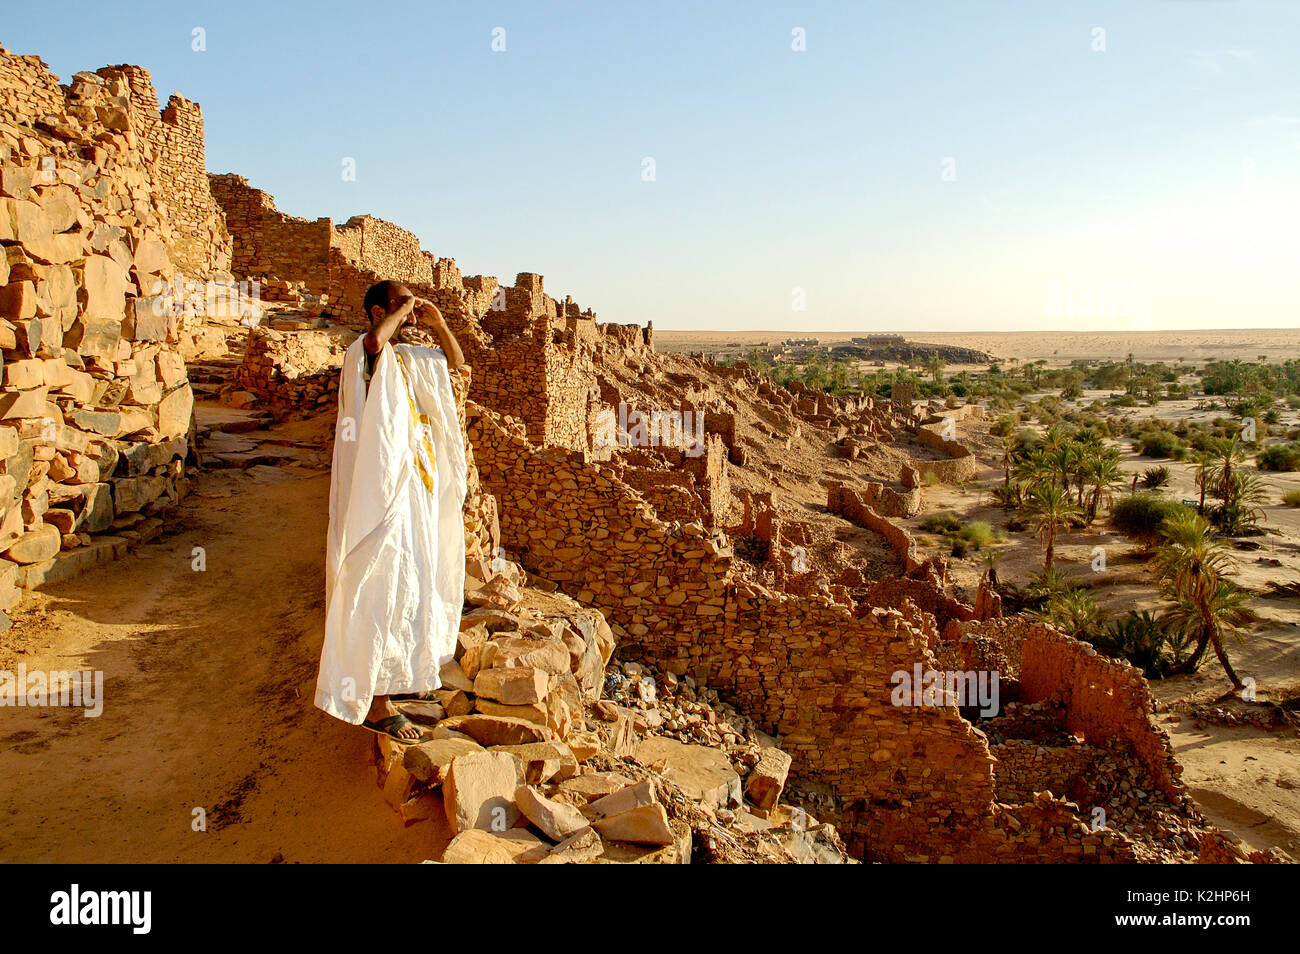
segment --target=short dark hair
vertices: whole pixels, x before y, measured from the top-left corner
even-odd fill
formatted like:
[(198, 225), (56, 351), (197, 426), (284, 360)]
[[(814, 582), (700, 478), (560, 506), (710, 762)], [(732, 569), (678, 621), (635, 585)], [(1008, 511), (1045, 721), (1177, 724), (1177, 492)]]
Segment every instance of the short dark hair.
[(389, 280), (383, 280), (374, 284), (366, 291), (363, 301), (363, 307), (367, 321), (373, 321), (373, 308), (377, 306), (382, 308), (386, 312), (388, 311), (391, 292), (399, 283)]

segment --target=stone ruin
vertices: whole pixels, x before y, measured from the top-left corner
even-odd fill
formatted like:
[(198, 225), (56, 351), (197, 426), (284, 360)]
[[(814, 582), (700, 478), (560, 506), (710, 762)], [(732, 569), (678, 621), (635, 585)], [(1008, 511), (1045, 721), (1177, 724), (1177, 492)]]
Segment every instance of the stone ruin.
[[(161, 112), (146, 70), (110, 66), (61, 86), (38, 59), (0, 51), (0, 329), (5, 369), (0, 398), (0, 605), (159, 533), (195, 467), (193, 395), (265, 411), (267, 420), (332, 413), (342, 352), (363, 327), (360, 297), (373, 280), (397, 278), (441, 307), (470, 363), (455, 382), (471, 454), (466, 625), (437, 701), (418, 712), (437, 738), (414, 749), (380, 745), (376, 763), (385, 795), (409, 823), (444, 811), (455, 837), (444, 860), (562, 861), (623, 860), (844, 860), (915, 861), (1175, 861), (1246, 859), (1246, 853), (1204, 822), (1192, 804), (1140, 673), (1050, 629), (1000, 615), (985, 593), (969, 605), (950, 586), (942, 560), (919, 561), (908, 532), (890, 520), (919, 510), (925, 470), (941, 480), (969, 480), (977, 459), (898, 388), (890, 401), (843, 398), (774, 383), (752, 369), (656, 352), (651, 328), (601, 323), (591, 310), (547, 294), (540, 274), (520, 273), (509, 287), (488, 276), (462, 277), (454, 259), (427, 254), (409, 231), (366, 215), (342, 224), (287, 216), (241, 176), (206, 174), (200, 108), (176, 95)], [(993, 717), (947, 702), (894, 705), (894, 676), (916, 670), (999, 670), (1007, 704)], [(267, 289), (268, 316), (215, 314), (205, 299), (168, 294), (186, 279), (229, 288), (244, 280)], [(825, 507), (789, 504), (783, 484), (791, 458), (816, 453), (849, 469), (823, 480)], [(512, 819), (509, 834), (484, 832), (480, 817), (496, 807)], [(1109, 805), (1110, 825), (1094, 825), (1096, 804)], [(862, 546), (835, 542), (843, 532), (861, 534)]]
[(230, 243), (222, 214), (207, 188), (202, 118), (197, 104), (175, 95), (160, 113), (148, 72), (130, 65), (79, 73), (63, 87), (35, 56), (16, 56), (0, 47), (0, 332), (4, 368), (0, 404), (0, 610), (11, 608), (26, 589), (73, 573), (160, 532), (162, 515), (186, 494), (194, 399), (183, 360), (184, 342), (202, 320), (194, 308), (179, 306), (168, 293), (180, 275), (229, 278)]

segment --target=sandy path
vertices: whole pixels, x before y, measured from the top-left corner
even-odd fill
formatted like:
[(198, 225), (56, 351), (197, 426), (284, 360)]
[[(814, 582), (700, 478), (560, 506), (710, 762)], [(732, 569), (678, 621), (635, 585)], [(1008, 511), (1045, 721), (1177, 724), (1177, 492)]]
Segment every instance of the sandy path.
[[(269, 485), (242, 476), (242, 492), (217, 499), (190, 497), (170, 524), (169, 537), (88, 574), (50, 587), (15, 615), (15, 629), (0, 636), (0, 668), (103, 669), (106, 700), (99, 719), (69, 709), (5, 709), (0, 727), (0, 860), (79, 862), (267, 861), (407, 862), (421, 860), (436, 826), (425, 824), (406, 829), (383, 801), (366, 760), (371, 734), (334, 721), (310, 705), (323, 621), (323, 552), (328, 476), (308, 474)], [(192, 810), (198, 805), (207, 811), (208, 831), (191, 831)], [(191, 570), (192, 547), (206, 548), (207, 571)]]

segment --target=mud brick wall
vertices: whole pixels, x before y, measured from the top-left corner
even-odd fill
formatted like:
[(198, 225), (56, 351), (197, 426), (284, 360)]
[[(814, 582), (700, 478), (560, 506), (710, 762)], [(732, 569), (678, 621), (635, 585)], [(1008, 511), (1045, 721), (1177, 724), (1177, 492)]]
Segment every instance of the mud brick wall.
[(132, 130), (142, 139), (141, 150), (150, 168), (158, 200), (167, 206), (162, 216), (170, 221), (173, 230), (169, 250), (173, 265), (192, 278), (228, 271), (231, 264), (231, 243), (222, 212), (210, 191), (205, 158), (204, 123), (200, 105), (174, 93), (160, 113), (157, 95), (149, 71), (137, 66), (124, 65), (100, 68), (98, 74), (108, 80), (119, 78), (129, 86), (129, 111)]
[[(130, 542), (157, 532), (158, 516), (186, 492), (185, 462), (192, 425), (193, 397), (181, 356), (182, 318), (165, 302), (149, 297), (159, 285), (174, 283), (172, 206), (167, 195), (178, 188), (177, 168), (202, 159), (182, 149), (191, 136), (202, 136), (195, 109), (179, 106), (172, 120), (155, 118), (157, 96), (143, 86), (148, 74), (117, 66), (100, 74), (79, 72), (65, 92), (37, 57), (16, 57), (0, 49), (0, 348), (3, 352), (3, 381), (0, 385), (0, 609), (15, 605), (19, 592), (118, 553)], [(199, 234), (183, 254), (221, 257), (211, 234)]]
[(232, 238), (231, 269), (238, 277), (283, 279), (304, 282), (307, 290), (316, 295), (328, 292), (330, 284), (329, 253), (333, 231), (331, 220), (324, 217), (313, 221), (284, 214), (276, 209), (274, 199), (264, 191), (250, 187), (245, 177), (232, 174), (208, 175), (210, 191), (224, 213), (227, 228)]

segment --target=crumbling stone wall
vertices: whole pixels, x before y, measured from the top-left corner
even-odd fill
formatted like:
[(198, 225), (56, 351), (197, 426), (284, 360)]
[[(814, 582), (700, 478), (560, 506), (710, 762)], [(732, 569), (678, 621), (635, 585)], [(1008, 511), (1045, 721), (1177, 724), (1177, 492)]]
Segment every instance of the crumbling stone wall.
[(1084, 741), (1099, 746), (1113, 739), (1125, 740), (1143, 764), (1156, 786), (1171, 799), (1186, 798), (1187, 790), (1180, 780), (1182, 769), (1174, 757), (1167, 735), (1153, 723), (1154, 701), (1140, 669), (1101, 655), (1089, 644), (1060, 634), (1049, 628), (1020, 618), (1017, 624), (1027, 632), (1021, 646), (1020, 694), (1023, 702), (1054, 701), (1064, 705), (1067, 729), (1081, 735)]
[(224, 212), (226, 224), (232, 239), (231, 269), (237, 276), (260, 279), (271, 277), (305, 282), (305, 287), (313, 294), (327, 293), (330, 286), (329, 253), (333, 228), (329, 218), (309, 220), (286, 215), (276, 209), (274, 199), (266, 192), (250, 187), (245, 177), (232, 174), (208, 175), (211, 193)]
[(173, 234), (168, 246), (172, 264), (191, 278), (204, 278), (215, 272), (226, 272), (231, 266), (231, 243), (223, 215), (209, 188), (205, 157), (204, 121), (199, 104), (174, 93), (161, 113), (150, 71), (134, 65), (106, 66), (96, 72), (107, 80), (119, 78), (129, 87), (128, 109), (131, 129), (140, 140), (138, 145), (151, 173), (156, 201), (166, 206), (159, 215), (170, 222)]
[[(188, 190), (188, 168), (202, 158), (191, 147), (201, 132), (196, 109), (178, 102), (172, 116), (156, 117), (156, 99), (143, 71), (112, 67), (103, 74), (79, 73), (65, 91), (37, 57), (17, 57), (0, 48), (0, 343), (5, 365), (0, 408), (0, 609), (13, 606), (23, 587), (30, 588), (120, 554), (129, 543), (157, 533), (161, 514), (184, 494), (194, 400), (180, 352), (184, 330), (181, 314), (154, 291), (175, 281), (174, 247), (191, 267), (209, 267), (221, 260), (219, 229), (196, 232), (193, 243), (176, 243), (168, 190)], [(205, 214), (201, 207), (184, 220), (191, 231)]]
[(908, 531), (883, 517), (864, 501), (857, 491), (839, 482), (834, 482), (828, 488), (827, 508), (832, 513), (840, 516), (854, 524), (873, 531), (883, 537), (903, 565), (906, 573), (912, 573), (922, 562), (916, 557), (916, 543)]
[(392, 280), (434, 286), (434, 260), (430, 254), (421, 250), (418, 238), (412, 233), (390, 222), (369, 215), (354, 216), (336, 229), (331, 242), (352, 266), (383, 275)]
[(553, 582), (580, 601), (600, 607), (655, 666), (705, 682), (779, 738), (794, 759), (794, 775), (829, 785), (843, 801), (847, 837), (860, 853), (883, 859), (1010, 860), (1026, 838), (1044, 859), (1061, 860), (1074, 852), (1123, 855), (1118, 839), (1090, 834), (1064, 806), (1027, 806), (1002, 829), (994, 803), (993, 759), (984, 740), (951, 706), (895, 706), (891, 699), (893, 673), (935, 666), (928, 635), (899, 610), (876, 606), (856, 616), (845, 606), (820, 598), (773, 592), (737, 576), (727, 539), (709, 534), (700, 524), (669, 524), (610, 467), (561, 449), (532, 447), (519, 428), (488, 409), (471, 405), (469, 435), (477, 450), (487, 488), (501, 500), (501, 544), (529, 570)]
[(941, 483), (960, 483), (973, 479), (978, 471), (978, 460), (972, 451), (959, 441), (946, 439), (941, 434), (942, 424), (923, 424), (916, 428), (916, 437), (920, 443), (948, 456), (947, 460), (933, 460), (915, 457), (910, 463), (922, 474), (930, 474)]

